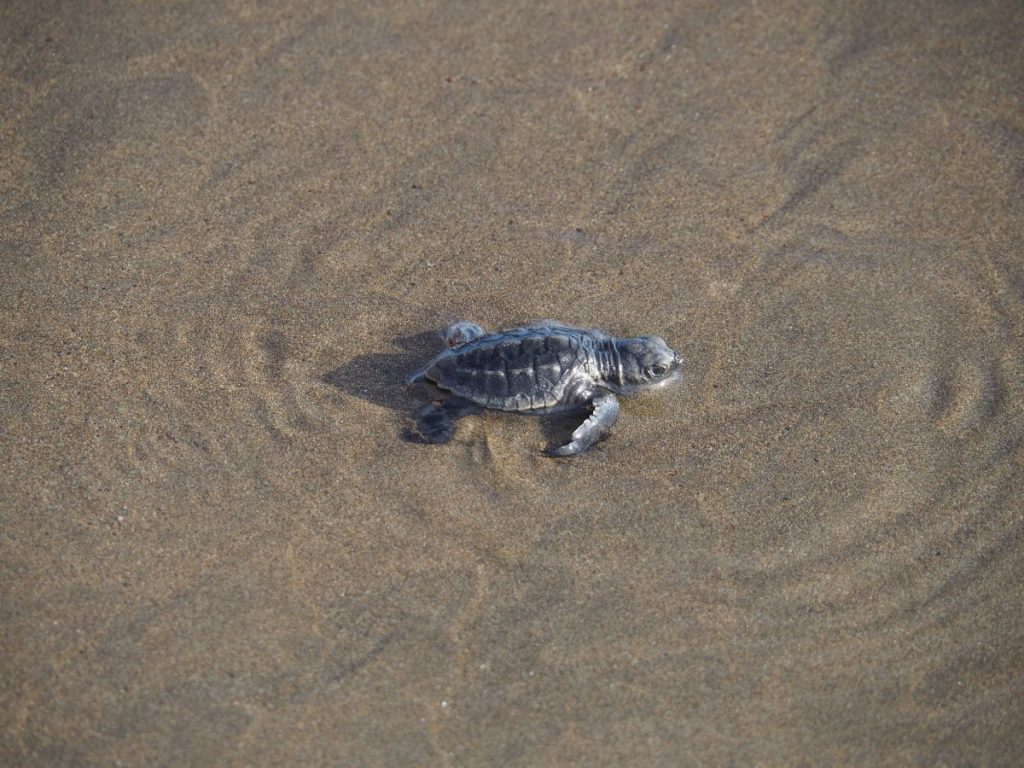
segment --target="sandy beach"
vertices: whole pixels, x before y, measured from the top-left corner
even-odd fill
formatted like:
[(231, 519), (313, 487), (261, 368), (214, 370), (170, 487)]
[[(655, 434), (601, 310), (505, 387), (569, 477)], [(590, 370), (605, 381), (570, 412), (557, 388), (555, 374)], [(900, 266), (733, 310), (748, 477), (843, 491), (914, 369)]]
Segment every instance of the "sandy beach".
[[(1024, 5), (992, 2), (331, 3), (38, 3), (16, 0), (0, 6), (0, 760), (8, 766), (344, 766), (1013, 765), (1024, 759)], [(686, 361), (678, 387), (626, 401), (613, 436), (577, 459), (550, 459), (541, 450), (575, 423), (490, 412), (463, 420), (452, 443), (434, 447), (407, 440), (409, 421), (425, 399), (402, 380), (439, 350), (438, 330), (460, 318), (497, 330), (542, 317), (627, 335), (660, 334)]]

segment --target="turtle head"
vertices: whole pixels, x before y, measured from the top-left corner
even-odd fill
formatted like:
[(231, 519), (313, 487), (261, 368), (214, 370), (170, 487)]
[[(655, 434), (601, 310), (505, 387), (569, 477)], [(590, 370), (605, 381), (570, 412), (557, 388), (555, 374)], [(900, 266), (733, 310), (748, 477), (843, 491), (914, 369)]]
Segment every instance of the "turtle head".
[(618, 394), (629, 394), (663, 387), (679, 379), (680, 375), (680, 360), (677, 354), (667, 346), (664, 340), (656, 336), (642, 336), (634, 338), (617, 339), (615, 343), (620, 362), (620, 383), (611, 386)]

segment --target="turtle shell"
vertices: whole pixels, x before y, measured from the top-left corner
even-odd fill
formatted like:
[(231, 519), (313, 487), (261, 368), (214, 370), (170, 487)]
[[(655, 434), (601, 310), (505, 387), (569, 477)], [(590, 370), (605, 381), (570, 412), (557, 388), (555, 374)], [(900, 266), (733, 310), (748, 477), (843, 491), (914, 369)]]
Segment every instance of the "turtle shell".
[(570, 384), (589, 374), (590, 353), (597, 339), (596, 335), (586, 331), (564, 327), (532, 326), (490, 334), (441, 353), (423, 372), (422, 376), (439, 387), (483, 407), (511, 411), (551, 411), (567, 404), (566, 393)]

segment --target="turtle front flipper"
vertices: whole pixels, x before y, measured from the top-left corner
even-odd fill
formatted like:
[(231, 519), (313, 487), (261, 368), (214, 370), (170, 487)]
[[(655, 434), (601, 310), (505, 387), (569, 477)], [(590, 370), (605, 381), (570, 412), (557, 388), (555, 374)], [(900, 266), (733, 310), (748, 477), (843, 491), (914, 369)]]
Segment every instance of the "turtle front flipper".
[(576, 455), (586, 450), (607, 434), (618, 419), (620, 409), (617, 398), (611, 392), (603, 391), (592, 398), (593, 411), (589, 417), (573, 432), (572, 439), (569, 443), (551, 451), (552, 455), (563, 457)]
[(423, 408), (417, 416), (415, 426), (415, 433), (426, 442), (435, 444), (446, 443), (451, 439), (455, 432), (457, 420), (462, 417), (480, 411), (479, 407), (464, 399), (456, 397), (449, 397), (445, 402), (440, 404), (432, 403)]

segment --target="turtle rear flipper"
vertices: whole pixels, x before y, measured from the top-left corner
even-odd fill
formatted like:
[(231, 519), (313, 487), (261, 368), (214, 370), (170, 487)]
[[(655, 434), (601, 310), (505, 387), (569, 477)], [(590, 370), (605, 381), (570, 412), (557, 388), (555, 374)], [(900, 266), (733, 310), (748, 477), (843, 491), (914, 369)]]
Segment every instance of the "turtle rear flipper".
[(405, 381), (406, 385), (410, 386), (427, 381), (426, 374), (429, 369), (429, 365), (427, 368), (421, 369), (406, 377)]
[(487, 333), (482, 327), (474, 323), (467, 321), (459, 321), (448, 326), (442, 335), (447, 347), (452, 348), (465, 344), (485, 336)]
[(467, 415), (478, 412), (480, 408), (466, 400), (455, 397), (451, 397), (441, 404), (432, 403), (421, 410), (417, 416), (414, 429), (417, 435), (427, 442), (437, 444), (448, 442), (454, 436), (457, 420)]

